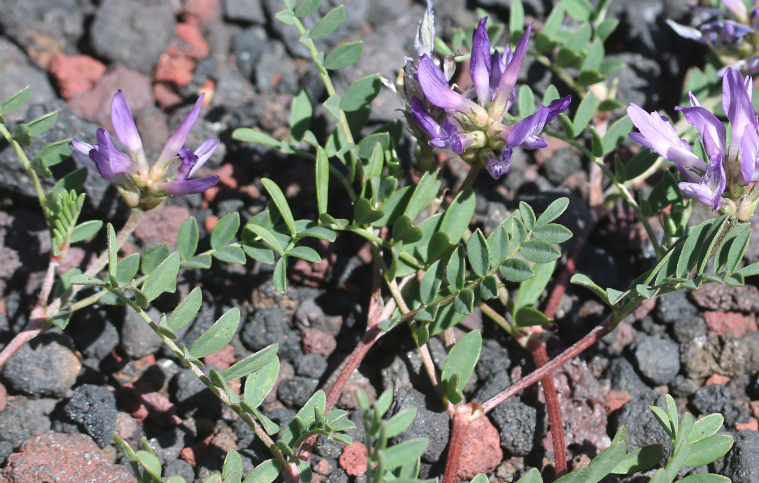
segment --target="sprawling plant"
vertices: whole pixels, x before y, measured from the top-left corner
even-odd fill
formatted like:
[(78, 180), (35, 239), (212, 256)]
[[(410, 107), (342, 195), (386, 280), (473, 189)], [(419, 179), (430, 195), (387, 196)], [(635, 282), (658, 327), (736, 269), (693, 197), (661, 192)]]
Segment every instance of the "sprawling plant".
[[(678, 108), (694, 130), (633, 105), (609, 126), (610, 112), (620, 109), (615, 85), (602, 84), (622, 64), (605, 58), (604, 42), (619, 22), (605, 18), (609, 1), (564, 0), (555, 6), (538, 33), (525, 24), (521, 1), (512, 0), (507, 42), (500, 39), (508, 29), (483, 13), (470, 35), (457, 29), (449, 43), (435, 36), (433, 7), (430, 2), (417, 32), (416, 58), (399, 59), (398, 83), (371, 74), (338, 94), (329, 73), (352, 65), (362, 56), (362, 42), (344, 43), (327, 54), (318, 50), (313, 40), (333, 33), (345, 19), (345, 6), (332, 9), (308, 31), (300, 20), (317, 12), (322, 0), (287, 0), (276, 18), (299, 31), (327, 90), (322, 105), (337, 123), (334, 131), (320, 138), (308, 128), (315, 108), (303, 88), (292, 100), (289, 138), (278, 139), (258, 130), (240, 127), (232, 135), (239, 141), (261, 143), (315, 163), (316, 207), (313, 219), (295, 219), (284, 192), (270, 178), (261, 180), (270, 204), (241, 227), (238, 212), (223, 217), (211, 233), (209, 250), (198, 253), (199, 229), (193, 216), (180, 225), (176, 252), (164, 244), (119, 259), (118, 253), (144, 212), (156, 207), (168, 196), (201, 192), (218, 183), (218, 176), (192, 178), (220, 143), (213, 137), (192, 152), (183, 145), (201, 110), (202, 95), (151, 167), (148, 163), (128, 105), (120, 90), (114, 97), (111, 114), (115, 134), (128, 150), (122, 153), (106, 130), (98, 129), (96, 144), (67, 139), (41, 149), (30, 161), (23, 147), (55, 123), (55, 112), (9, 131), (2, 120), (0, 131), (19, 155), (33, 181), (54, 240), (49, 269), (27, 327), (0, 353), (0, 366), (25, 343), (49, 326), (65, 327), (72, 313), (100, 302), (129, 305), (201, 381), (254, 430), (273, 456), (245, 476), (238, 453), (229, 452), (222, 473), (209, 481), (271, 483), (281, 474), (287, 483), (311, 481), (308, 458), (318, 435), (351, 444), (344, 431), (355, 427), (335, 405), (350, 376), (379, 337), (403, 323), (410, 329), (430, 380), (451, 419), (452, 431), (443, 483), (455, 483), (467, 427), (508, 398), (540, 380), (546, 395), (558, 480), (596, 483), (609, 474), (630, 474), (655, 467), (666, 454), (659, 445), (627, 453), (624, 427), (590, 465), (568, 474), (562, 420), (552, 372), (610, 332), (643, 301), (668, 292), (696, 288), (707, 282), (741, 285), (746, 276), (759, 274), (759, 265), (740, 266), (752, 232), (748, 220), (757, 207), (757, 119), (751, 104), (751, 79), (730, 68), (725, 71), (721, 113), (713, 113), (694, 88), (689, 107)], [(245, 264), (248, 258), (274, 266), (272, 282), (277, 291), (286, 291), (288, 263), (293, 257), (319, 263), (319, 253), (301, 242), (311, 237), (333, 243), (342, 231), (364, 237), (373, 254), (373, 284), (365, 335), (342, 365), (327, 392), (317, 391), (277, 439), (280, 428), (259, 410), (279, 375), (276, 343), (223, 370), (203, 370), (203, 360), (231, 342), (240, 322), (240, 310), (233, 307), (188, 348), (176, 334), (195, 318), (203, 302), (200, 288), (193, 289), (172, 312), (153, 317), (146, 310), (160, 294), (175, 291), (180, 269), (206, 269), (216, 262)], [(543, 135), (560, 139), (579, 150), (590, 160), (590, 205), (593, 215), (561, 272), (554, 277), (562, 245), (574, 235), (557, 221), (570, 204), (567, 198), (558, 198), (540, 212), (523, 202), (488, 235), (470, 228), (475, 210), (474, 180), (483, 166), (494, 179), (508, 174), (515, 148), (538, 149), (548, 146)], [(604, 209), (621, 199), (630, 205), (647, 231), (657, 262), (627, 288), (601, 288), (585, 275), (572, 273), (582, 247)], [(483, 345), (478, 329), (456, 340), (452, 329), (478, 307), (531, 354), (538, 369), (484, 403), (467, 402), (462, 391), (470, 379)], [(416, 411), (406, 411), (385, 419), (393, 396), (384, 392), (372, 406), (362, 392), (358, 394), (369, 451), (366, 478), (373, 483), (417, 480), (425, 439), (388, 446), (388, 440), (410, 426)], [(651, 408), (672, 440), (671, 457), (653, 478), (656, 483), (673, 481), (683, 466), (701, 466), (724, 456), (733, 442), (729, 436), (716, 435), (723, 418), (713, 414), (695, 422), (688, 412), (681, 418), (669, 396), (665, 408)], [(580, 341), (550, 361), (544, 344), (560, 299), (570, 280), (590, 290), (611, 308), (611, 315)], [(116, 186), (132, 211), (119, 233), (108, 220), (78, 223), (87, 171), (83, 168), (59, 180), (46, 194), (39, 178), (53, 176), (48, 168), (69, 156), (72, 152), (85, 165)], [(405, 133), (400, 119), (363, 136), (372, 103), (384, 85), (395, 92), (415, 143), (413, 168), (417, 183), (412, 181), (395, 151)], [(55, 281), (55, 274), (70, 245), (94, 236), (105, 226), (108, 247), (86, 272), (72, 270)], [(555, 85), (548, 86), (539, 103), (530, 85), (515, 89), (522, 61), (528, 54), (547, 67), (572, 91), (563, 96)], [(441, 190), (440, 171), (433, 149), (448, 149), (470, 165), (469, 175), (447, 198)], [(141, 482), (161, 481), (160, 464), (146, 442), (139, 451), (115, 438)], [(441, 335), (449, 353), (439, 373), (426, 346), (430, 337)], [(606, 161), (629, 136), (645, 147), (625, 164), (617, 157)], [(633, 195), (632, 185), (658, 171), (664, 176), (646, 199)], [(716, 216), (694, 227), (687, 226), (696, 199), (717, 211)], [(452, 83), (458, 62), (469, 59), (472, 86), (465, 90)], [(0, 105), (2, 115), (17, 109), (29, 100), (28, 88)], [(335, 216), (336, 199), (346, 195), (354, 206), (350, 220)], [(541, 311), (538, 302), (552, 279), (556, 282)], [(543, 481), (536, 470), (519, 480), (528, 483)], [(659, 218), (664, 235), (657, 234), (649, 219)], [(694, 475), (692, 481), (716, 481), (722, 477)], [(235, 391), (230, 383), (245, 378), (243, 392)], [(722, 114), (732, 126), (729, 146)], [(737, 26), (723, 22), (721, 34)]]

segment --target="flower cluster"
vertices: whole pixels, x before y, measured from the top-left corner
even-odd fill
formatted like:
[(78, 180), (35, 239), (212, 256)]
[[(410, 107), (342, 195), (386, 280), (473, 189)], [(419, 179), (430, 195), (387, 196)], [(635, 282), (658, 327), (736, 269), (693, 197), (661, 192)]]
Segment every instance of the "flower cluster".
[(727, 7), (734, 20), (720, 18), (725, 12), (719, 10), (700, 8), (695, 9), (701, 14), (697, 27), (685, 26), (669, 20), (666, 21), (674, 31), (680, 36), (698, 41), (709, 46), (726, 64), (750, 74), (759, 73), (759, 54), (754, 36), (759, 28), (759, 6), (756, 6), (749, 12), (742, 0), (722, 0), (723, 4)]
[(122, 91), (118, 90), (111, 103), (111, 120), (116, 137), (126, 148), (130, 155), (125, 154), (116, 144), (108, 131), (102, 128), (97, 130), (97, 144), (91, 145), (74, 137), (71, 144), (74, 155), (84, 164), (117, 187), (129, 205), (150, 209), (158, 205), (166, 197), (172, 195), (183, 195), (202, 192), (218, 183), (219, 177), (215, 175), (194, 179), (190, 179), (210, 157), (219, 145), (219, 138), (210, 138), (193, 152), (183, 146), (190, 131), (198, 119), (204, 96), (200, 96), (175, 133), (170, 137), (158, 159), (151, 168), (148, 164), (141, 139), (136, 127), (129, 105)]
[(701, 105), (694, 95), (690, 94), (690, 107), (676, 107), (699, 132), (708, 163), (694, 153), (688, 142), (680, 138), (667, 118), (655, 112), (649, 113), (633, 103), (628, 109), (628, 114), (640, 133), (630, 133), (630, 137), (674, 163), (685, 180), (678, 185), (685, 195), (694, 198), (718, 210), (734, 215), (738, 209), (740, 218), (747, 219), (756, 207), (756, 200), (745, 196), (746, 186), (759, 179), (759, 126), (751, 101), (753, 87), (750, 75), (743, 78), (738, 70), (727, 67), (723, 80), (723, 92), (722, 101), (723, 109), (732, 127), (729, 147), (725, 126), (715, 115)]
[(503, 116), (515, 101), (515, 86), (532, 28), (530, 24), (513, 51), (507, 46), (504, 52), (492, 48), (486, 26), (487, 17), (481, 19), (473, 34), (473, 44), (470, 63), (470, 73), (473, 86), (465, 92), (457, 92), (450, 84), (454, 63), (452, 56), (444, 60), (444, 71), (431, 58), (434, 31), (431, 8), (427, 12), (420, 26), (416, 44), (419, 60), (407, 59), (403, 79), (404, 104), (406, 116), (417, 139), (433, 147), (450, 149), (472, 164), (483, 163), (490, 174), (496, 179), (509, 172), (513, 147), (537, 149), (548, 145), (540, 135), (544, 127), (569, 107), (571, 96), (555, 100), (547, 106), (541, 105), (537, 112), (512, 125), (503, 125)]

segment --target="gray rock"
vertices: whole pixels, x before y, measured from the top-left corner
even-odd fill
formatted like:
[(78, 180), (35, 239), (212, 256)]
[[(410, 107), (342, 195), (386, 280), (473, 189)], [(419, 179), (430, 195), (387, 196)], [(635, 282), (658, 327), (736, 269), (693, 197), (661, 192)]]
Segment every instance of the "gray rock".
[[(377, 28), (388, 23), (397, 22), (404, 17), (412, 15), (410, 12), (413, 1), (405, 0), (399, 0), (393, 2), (371, 1), (369, 5), (369, 10), (367, 16), (367, 21), (373, 28)], [(416, 21), (421, 20), (421, 18)]]
[(255, 66), (254, 82), (258, 92), (273, 92), (289, 94), (295, 94), (298, 87), (297, 67), (294, 61), (287, 55), (285, 47), (281, 42), (275, 41), (270, 41)]
[(71, 335), (77, 348), (85, 357), (97, 359), (99, 361), (106, 357), (109, 353), (119, 345), (119, 334), (117, 329), (110, 321), (111, 314), (105, 309), (79, 311), (76, 316), (73, 318), (68, 327)]
[(123, 64), (130, 68), (149, 75), (159, 58), (173, 37), (175, 20), (170, 1), (160, 0), (105, 0), (99, 7), (90, 30), (91, 44), (96, 53), (109, 61)]
[(429, 443), (420, 459), (424, 463), (436, 463), (440, 458), (448, 443), (449, 435), (449, 419), (445, 411), (437, 412), (427, 409), (425, 396), (417, 390), (404, 388), (398, 391), (387, 415), (389, 417), (409, 408), (417, 408), (417, 413), (413, 422), (405, 431), (390, 439), (390, 444), (395, 445), (414, 438), (428, 438)]
[(511, 365), (511, 361), (507, 349), (499, 344), (497, 340), (493, 339), (484, 339), (481, 352), (475, 368), (478, 378), (483, 379), (495, 376), (501, 373), (506, 373)]
[(43, 433), (51, 428), (51, 422), (48, 416), (53, 410), (57, 401), (53, 399), (30, 400), (23, 397), (15, 397), (10, 400), (5, 410), (0, 413), (0, 440), (9, 442), (16, 449), (33, 436)]
[(10, 456), (13, 452), (13, 448), (12, 444), (8, 441), (0, 440), (0, 465), (6, 462), (8, 456)]
[(178, 411), (182, 417), (201, 417), (212, 419), (219, 415), (221, 408), (221, 402), (188, 368), (178, 373), (172, 380), (174, 388), (174, 398), (177, 402)]
[(348, 483), (349, 479), (348, 475), (345, 472), (342, 468), (335, 467), (329, 476), (325, 477), (322, 481), (324, 483)]
[(561, 185), (572, 175), (582, 170), (582, 161), (580, 156), (574, 148), (560, 148), (554, 154), (549, 162), (543, 165), (543, 169), (546, 177), (553, 185), (557, 186)]
[(477, 402), (481, 404), (503, 391), (511, 385), (511, 380), (507, 371), (506, 371), (496, 373), (487, 379), (485, 381), (472, 397), (472, 401)]
[(249, 350), (258, 351), (275, 342), (280, 344), (278, 355), (293, 363), (301, 353), (297, 333), (291, 329), (280, 307), (257, 309), (255, 315), (247, 320), (241, 332), (241, 339), (243, 343)]
[(680, 370), (679, 347), (675, 342), (663, 340), (654, 336), (647, 336), (636, 347), (633, 354), (638, 368), (643, 377), (655, 385), (670, 384)]
[(307, 403), (318, 387), (319, 380), (312, 378), (299, 376), (294, 378), (284, 380), (279, 385), (277, 391), (278, 398), (285, 406), (298, 409)]
[(747, 423), (749, 419), (750, 415), (748, 407), (735, 398), (728, 387), (722, 384), (712, 384), (698, 389), (692, 399), (692, 406), (698, 410), (699, 414), (703, 416), (714, 413), (721, 413), (725, 419), (725, 425), (728, 427), (733, 427), (737, 424)]
[(759, 459), (759, 432), (748, 430), (736, 432), (734, 439), (734, 444), (732, 448), (722, 459), (715, 463), (715, 468), (719, 473), (729, 478), (734, 483), (753, 483), (759, 480), (759, 465), (756, 464)]
[(511, 397), (496, 407), (491, 414), (491, 420), (500, 433), (501, 447), (509, 454), (513, 456), (525, 456), (531, 452), (535, 444), (537, 417), (537, 410), (525, 404), (517, 397)]
[(698, 314), (698, 308), (688, 299), (686, 290), (677, 291), (669, 293), (657, 298), (657, 305), (655, 311), (657, 317), (662, 323), (669, 324), (682, 323), (697, 316)]
[[(161, 339), (134, 310), (128, 310), (125, 317), (121, 332), (121, 346), (125, 353), (131, 357), (137, 359), (155, 353), (163, 344)], [(159, 314), (156, 309), (152, 309), (147, 312), (153, 320), (158, 320)]]
[(699, 382), (679, 374), (669, 385), (669, 390), (674, 397), (683, 397), (688, 398), (694, 395), (699, 388)]
[(266, 17), (260, 0), (224, 0), (225, 17), (230, 20), (260, 24), (266, 24)]
[(661, 444), (666, 448), (671, 447), (669, 437), (649, 409), (649, 405), (664, 407), (665, 402), (662, 394), (652, 390), (649, 390), (633, 395), (632, 399), (619, 410), (612, 415), (612, 426), (615, 433), (623, 424), (627, 429), (626, 441), (628, 446), (628, 451), (632, 451), (641, 447), (652, 444)]
[(29, 85), (31, 90), (31, 97), (29, 103), (18, 110), (6, 115), (6, 120), (14, 121), (24, 116), (27, 111), (29, 105), (48, 102), (57, 98), (56, 94), (45, 73), (32, 65), (27, 57), (19, 48), (6, 38), (0, 38), (0, 64), (3, 68), (3, 77), (0, 86), (0, 100), (3, 101)]
[(158, 428), (148, 425), (145, 426), (146, 437), (157, 456), (162, 463), (177, 460), (183, 448), (192, 445), (197, 435), (197, 431), (195, 424), (192, 420), (187, 420), (175, 426), (165, 429)]
[(72, 350), (73, 344), (70, 338), (63, 334), (50, 332), (41, 335), (22, 347), (18, 352), (11, 357), (3, 368), (3, 378), (9, 388), (19, 393), (37, 398), (44, 397), (51, 397), (60, 398), (69, 396), (82, 366), (79, 360)]
[(86, 433), (90, 435), (101, 448), (111, 444), (114, 431), (117, 413), (115, 396), (107, 387), (86, 384), (75, 389), (73, 397), (65, 404), (64, 411), (69, 418), (82, 426)]
[(648, 389), (646, 385), (641, 379), (630, 362), (625, 357), (616, 357), (610, 363), (607, 371), (607, 375), (611, 384), (611, 389), (626, 392), (632, 396)]
[(229, 107), (236, 107), (254, 98), (255, 94), (254, 88), (250, 81), (235, 69), (229, 69), (217, 73), (214, 77), (216, 84), (216, 90), (212, 102), (212, 107), (226, 106)]
[(298, 357), (295, 362), (295, 367), (297, 375), (311, 378), (320, 379), (326, 371), (328, 365), (326, 360), (322, 355), (310, 353)]
[[(625, 66), (621, 69), (610, 74), (605, 82), (610, 87), (615, 80), (618, 84), (618, 93), (617, 100), (625, 105), (636, 103), (647, 109), (653, 109), (659, 101), (660, 95), (658, 88), (658, 80), (661, 74), (661, 70), (658, 63), (639, 54), (625, 52), (618, 54), (611, 54), (605, 57), (606, 60), (615, 59), (623, 60)], [(622, 4), (627, 2), (617, 2)]]
[(165, 482), (169, 476), (179, 476), (183, 478), (188, 482), (193, 481), (195, 477), (195, 472), (191, 464), (181, 458), (168, 462), (164, 465), (162, 473), (163, 481)]
[(694, 316), (685, 318), (672, 325), (673, 338), (680, 344), (687, 343), (696, 338), (706, 336), (708, 327), (702, 316)]
[(699, 379), (716, 373), (730, 377), (756, 372), (759, 368), (759, 338), (753, 333), (749, 333), (738, 340), (728, 335), (718, 336), (698, 337), (683, 345), (681, 359), (685, 374), (692, 379)]
[(485, 201), (484, 206), (480, 206), (479, 197), (476, 212), (477, 219), (484, 225), (483, 232), (487, 238), (496, 228), (500, 226), (510, 213), (510, 210), (503, 203), (495, 201)]
[(256, 25), (238, 31), (232, 39), (231, 52), (235, 58), (238, 69), (243, 76), (249, 79), (252, 78), (255, 66), (269, 44), (268, 35), (264, 27)]

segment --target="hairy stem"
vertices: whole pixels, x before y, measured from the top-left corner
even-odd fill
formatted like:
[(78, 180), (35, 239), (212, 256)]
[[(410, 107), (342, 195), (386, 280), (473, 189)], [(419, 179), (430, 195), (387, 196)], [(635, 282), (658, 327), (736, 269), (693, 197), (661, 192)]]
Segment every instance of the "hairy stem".
[(450, 440), (443, 480), (443, 483), (457, 483), (459, 480), (458, 475), (458, 471), (466, 435), (470, 423), (467, 412), (462, 411), (455, 414), (452, 420), (452, 427)]
[[(550, 371), (541, 381), (546, 402), (553, 445), (556, 476), (558, 478), (566, 474), (567, 470), (567, 463), (564, 431), (562, 414), (554, 379)], [(530, 352), (537, 368), (545, 366), (549, 361), (546, 349), (546, 345), (543, 337), (541, 337), (540, 343)]]

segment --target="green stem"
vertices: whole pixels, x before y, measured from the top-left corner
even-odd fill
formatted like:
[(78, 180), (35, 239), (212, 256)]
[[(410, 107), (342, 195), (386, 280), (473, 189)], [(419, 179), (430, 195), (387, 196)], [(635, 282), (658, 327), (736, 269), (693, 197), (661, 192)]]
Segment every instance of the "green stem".
[[(329, 166), (330, 174), (336, 178), (344, 187), (348, 193), (353, 202), (357, 197), (355, 191), (347, 179), (334, 165), (330, 163)], [(315, 161), (316, 159), (315, 155), (306, 151), (298, 150), (294, 150), (295, 154), (308, 159)]]
[[(354, 225), (347, 225), (341, 230), (353, 232), (365, 238), (369, 241), (373, 242), (386, 248), (392, 250), (393, 246), (391, 242), (385, 240), (365, 229)], [(402, 250), (400, 252), (400, 257), (402, 260), (418, 270), (421, 270), (425, 268), (425, 264), (406, 252)]]
[(14, 139), (4, 124), (0, 124), (0, 132), (6, 140), (11, 145), (27, 171), (28, 174), (32, 180), (41, 207), (46, 219), (49, 224), (49, 216), (48, 211), (44, 208), (47, 199), (38, 176), (32, 167), (29, 159), (19, 143)]
[(459, 187), (459, 192), (461, 192), (469, 188), (470, 188), (483, 166), (483, 162), (478, 162), (472, 165), (467, 175), (460, 188)]
[(252, 416), (243, 409), (239, 403), (234, 403), (226, 392), (221, 390), (213, 383), (209, 377), (205, 375), (199, 367), (184, 357), (184, 352), (178, 347), (174, 341), (166, 336), (158, 330), (158, 325), (149, 317), (147, 313), (133, 301), (128, 298), (121, 291), (115, 290), (111, 292), (135, 310), (138, 314), (162, 340), (169, 348), (216, 396), (244, 420), (264, 443), (279, 462), (283, 471), (286, 471), (289, 466), (287, 460), (270, 437), (253, 418)]
[(537, 61), (548, 68), (558, 76), (558, 77), (583, 98), (588, 94), (588, 90), (576, 83), (576, 81), (564, 69), (560, 67), (554, 62), (544, 55), (537, 52), (532, 52), (532, 54)]

